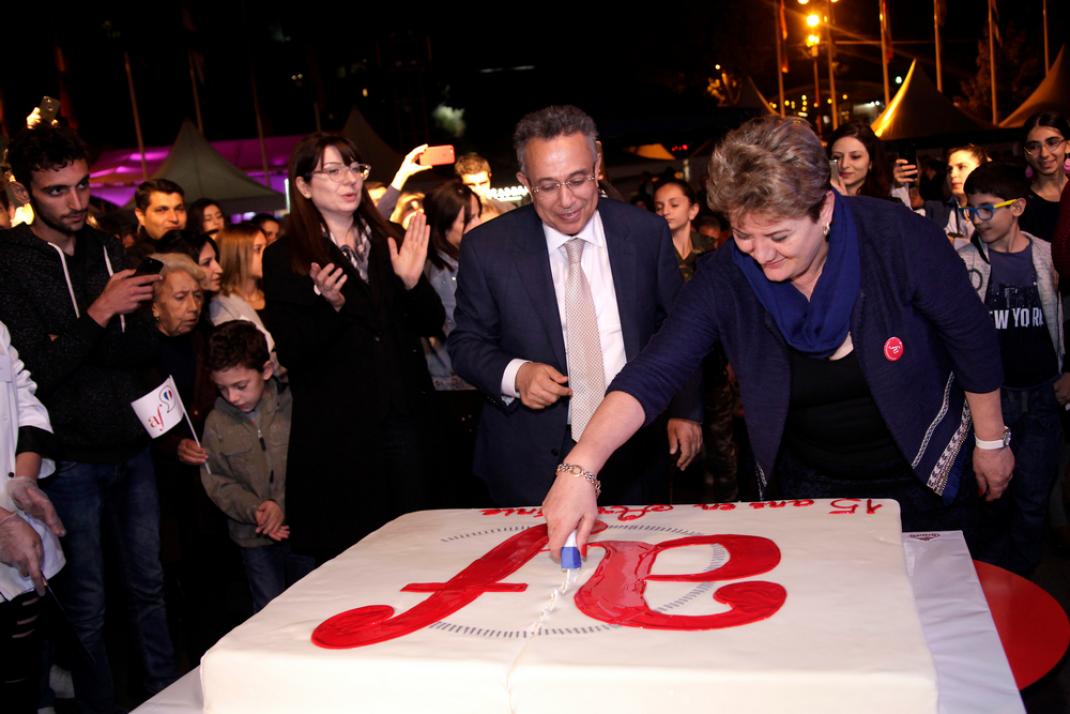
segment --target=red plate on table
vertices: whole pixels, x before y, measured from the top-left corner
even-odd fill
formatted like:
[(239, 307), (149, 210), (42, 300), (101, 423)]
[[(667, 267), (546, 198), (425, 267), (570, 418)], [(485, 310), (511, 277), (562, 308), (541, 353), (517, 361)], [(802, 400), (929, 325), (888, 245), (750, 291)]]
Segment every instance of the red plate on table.
[(1021, 690), (1039, 680), (1058, 664), (1070, 643), (1070, 621), (1060, 604), (1048, 593), (1034, 583), (1005, 569), (974, 560), (977, 573), (1017, 686)]

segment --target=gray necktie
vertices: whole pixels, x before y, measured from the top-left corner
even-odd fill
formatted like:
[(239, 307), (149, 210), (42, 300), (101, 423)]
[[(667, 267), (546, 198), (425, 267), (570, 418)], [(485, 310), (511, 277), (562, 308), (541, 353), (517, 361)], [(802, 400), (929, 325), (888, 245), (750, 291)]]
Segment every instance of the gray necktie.
[(573, 393), (571, 399), (571, 434), (577, 442), (604, 396), (605, 382), (602, 350), (591, 290), (581, 264), (584, 241), (575, 237), (563, 245), (569, 261), (565, 287), (565, 311), (567, 334), (567, 364), (570, 386)]

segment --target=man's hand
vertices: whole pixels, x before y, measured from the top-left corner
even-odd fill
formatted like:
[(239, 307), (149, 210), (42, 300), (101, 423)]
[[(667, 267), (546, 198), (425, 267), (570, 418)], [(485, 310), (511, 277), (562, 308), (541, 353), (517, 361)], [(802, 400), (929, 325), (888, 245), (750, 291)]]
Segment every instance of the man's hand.
[(43, 596), (47, 584), (41, 570), (44, 557), (44, 549), (37, 533), (22, 517), (0, 508), (0, 562), (15, 567), (22, 576), (31, 578), (37, 593)]
[(12, 478), (9, 486), (8, 493), (16, 507), (44, 523), (55, 535), (62, 537), (67, 533), (48, 496), (38, 487), (36, 478), (29, 476), (17, 476)]
[(258, 507), (256, 511), (256, 518), (257, 524), (256, 533), (263, 535), (268, 535), (276, 531), (282, 524), (284, 519), (284, 515), (280, 506), (274, 500), (265, 500)]
[(1015, 461), (1013, 454), (1010, 447), (992, 450), (979, 449), (975, 447), (973, 454), (973, 465), (980, 495), (987, 501), (992, 501), (1001, 497), (1006, 490), (1012, 477)]
[(678, 454), (676, 465), (678, 469), (683, 470), (687, 468), (702, 448), (702, 432), (700, 423), (691, 420), (680, 418), (669, 418), (667, 428), (670, 454)]
[(88, 315), (102, 327), (105, 327), (110, 320), (117, 315), (129, 314), (138, 308), (142, 302), (153, 299), (153, 286), (162, 279), (158, 274), (137, 276), (134, 270), (126, 269), (113, 274), (102, 292), (86, 311)]
[(208, 458), (208, 453), (193, 440), (188, 438), (183, 438), (179, 443), (177, 449), (177, 455), (180, 462), (189, 465), (201, 465), (207, 462)]
[(340, 311), (345, 303), (345, 296), (341, 291), (348, 278), (343, 268), (330, 263), (322, 267), (313, 261), (310, 265), (309, 275), (320, 294), (336, 311)]
[(568, 376), (562, 374), (549, 364), (529, 362), (521, 366), (517, 372), (516, 379), (516, 385), (519, 396), (524, 405), (532, 409), (543, 409), (555, 403), (562, 397), (572, 395), (572, 390), (566, 386)]
[(558, 473), (554, 482), (544, 501), (542, 506), (548, 529), (550, 556), (556, 562), (560, 562), (560, 551), (572, 530), (577, 530), (577, 545), (582, 557), (586, 556), (587, 542), (598, 516), (596, 492), (594, 486), (583, 478), (577, 477), (567, 473)]

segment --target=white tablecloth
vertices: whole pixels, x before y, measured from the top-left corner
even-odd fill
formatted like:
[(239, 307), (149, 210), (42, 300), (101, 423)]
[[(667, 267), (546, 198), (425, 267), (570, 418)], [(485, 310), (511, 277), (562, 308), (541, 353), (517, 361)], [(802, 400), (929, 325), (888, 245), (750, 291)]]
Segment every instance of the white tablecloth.
[[(938, 681), (940, 714), (1024, 714), (1025, 710), (1001, 645), (970, 556), (960, 531), (932, 533), (903, 534), (904, 550), (926, 640), (934, 657)], [(191, 671), (171, 686), (135, 710), (139, 714), (198, 714), (202, 708), (199, 668)]]

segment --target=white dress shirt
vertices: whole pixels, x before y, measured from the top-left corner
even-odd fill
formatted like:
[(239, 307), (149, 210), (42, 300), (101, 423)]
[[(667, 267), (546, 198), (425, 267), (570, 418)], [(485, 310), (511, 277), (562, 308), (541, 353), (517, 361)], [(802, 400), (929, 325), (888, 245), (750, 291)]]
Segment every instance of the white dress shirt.
[[(597, 212), (576, 237), (563, 234), (544, 223), (543, 228), (546, 240), (552, 278), (567, 355), (567, 333), (568, 327), (565, 315), (565, 287), (569, 264), (563, 245), (574, 237), (585, 241), (581, 264), (591, 289), (602, 350), (605, 381), (607, 386), (625, 365), (626, 358), (620, 319), (606, 240), (600, 216)], [(509, 363), (504, 371), (501, 386), (502, 398), (507, 402), (519, 396), (515, 388), (516, 375), (522, 365), (531, 360), (516, 358)]]

